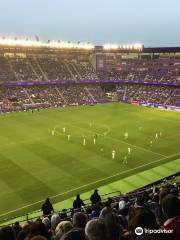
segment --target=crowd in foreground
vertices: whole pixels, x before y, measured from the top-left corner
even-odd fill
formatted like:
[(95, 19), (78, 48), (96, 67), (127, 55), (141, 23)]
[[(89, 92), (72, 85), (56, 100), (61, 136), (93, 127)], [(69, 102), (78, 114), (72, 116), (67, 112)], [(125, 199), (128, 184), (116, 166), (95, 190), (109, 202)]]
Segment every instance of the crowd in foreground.
[(17, 222), (12, 226), (5, 226), (0, 229), (0, 240), (146, 240), (178, 240), (180, 236), (180, 183), (177, 182), (172, 184), (166, 183), (160, 186), (132, 193), (122, 197), (110, 198), (104, 203), (96, 189), (90, 198), (91, 204), (87, 206), (78, 194), (73, 203), (72, 212), (68, 216), (65, 210), (60, 213), (55, 213), (49, 198), (48, 197), (42, 206), (42, 209), (44, 216), (32, 222), (28, 222), (22, 225)]

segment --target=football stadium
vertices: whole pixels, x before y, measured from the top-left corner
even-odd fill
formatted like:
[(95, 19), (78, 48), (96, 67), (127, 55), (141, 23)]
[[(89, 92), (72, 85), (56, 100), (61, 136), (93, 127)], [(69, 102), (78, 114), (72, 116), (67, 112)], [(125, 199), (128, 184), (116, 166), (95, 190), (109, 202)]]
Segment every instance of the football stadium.
[(13, 223), (42, 216), (42, 212), (38, 211), (46, 197), (50, 198), (54, 205), (55, 211), (60, 212), (65, 208), (69, 217), (68, 209), (72, 208), (72, 202), (76, 194), (81, 194), (86, 201), (94, 189), (98, 188), (106, 201), (109, 197), (116, 200), (124, 195), (142, 188), (153, 184), (171, 176), (178, 178), (180, 158), (179, 146), (180, 138), (180, 84), (180, 47), (152, 48), (147, 48), (141, 45), (116, 46), (112, 45), (97, 46), (56, 42), (45, 44), (40, 42), (22, 41), (7, 39), (1, 39), (0, 44), (0, 111), (1, 172), (0, 183), (1, 188), (0, 211), (1, 225), (5, 222)]
[(35, 39), (16, 37), (0, 37), (0, 240), (126, 240), (178, 240), (180, 235), (180, 46), (171, 46), (150, 47), (143, 43), (121, 44), (95, 44), (90, 42), (55, 40), (41, 40), (37, 35)]

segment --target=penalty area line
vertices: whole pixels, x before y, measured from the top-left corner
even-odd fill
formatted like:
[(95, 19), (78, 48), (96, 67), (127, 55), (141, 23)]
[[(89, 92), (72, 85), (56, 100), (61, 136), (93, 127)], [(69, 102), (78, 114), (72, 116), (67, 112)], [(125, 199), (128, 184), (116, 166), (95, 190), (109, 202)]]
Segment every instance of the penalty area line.
[[(143, 167), (151, 165), (155, 163), (160, 162), (164, 160), (172, 157), (177, 155), (178, 154), (174, 154), (163, 158), (161, 158), (155, 161), (140, 165), (140, 166), (133, 168), (120, 172), (119, 172), (115, 174), (102, 179), (100, 179), (98, 180), (72, 189), (52, 196), (48, 196), (52, 199), (56, 198), (57, 197), (62, 196), (69, 193), (73, 192), (77, 190), (82, 189), (84, 188), (104, 181), (121, 175), (135, 170), (140, 169)], [(43, 199), (30, 204), (24, 206), (7, 212), (2, 214), (0, 214), (0, 217), (7, 215), (11, 213), (18, 212), (16, 211), (22, 210), (35, 205), (40, 203), (44, 202), (44, 199)], [(175, 158), (174, 160), (176, 160)]]

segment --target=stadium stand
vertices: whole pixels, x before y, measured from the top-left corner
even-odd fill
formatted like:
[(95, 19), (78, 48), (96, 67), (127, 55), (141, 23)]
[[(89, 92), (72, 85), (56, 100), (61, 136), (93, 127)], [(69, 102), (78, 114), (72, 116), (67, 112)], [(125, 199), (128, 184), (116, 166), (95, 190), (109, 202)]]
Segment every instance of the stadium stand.
[[(105, 201), (102, 201), (100, 196), (96, 195), (97, 202), (91, 205), (90, 202), (82, 201), (79, 195), (72, 205), (76, 208), (55, 213), (48, 198), (42, 207), (45, 215), (35, 220), (30, 220), (26, 223), (22, 224), (18, 222), (11, 226), (5, 226), (0, 229), (0, 240), (11, 239), (15, 240), (26, 239), (84, 239), (91, 240), (95, 239), (110, 240), (115, 239), (119, 240), (152, 239), (178, 240), (180, 232), (180, 202), (179, 197), (180, 189), (180, 185), (178, 181), (178, 176), (171, 176), (170, 178), (161, 180), (161, 181), (137, 190), (128, 194), (109, 198)], [(138, 226), (145, 230), (142, 235), (135, 234), (137, 230), (135, 230)], [(150, 233), (150, 238), (147, 238), (147, 231), (154, 230), (154, 233)], [(92, 200), (92, 195), (89, 199)]]
[(121, 85), (117, 87), (117, 93), (119, 102), (120, 101), (129, 102), (133, 102), (151, 103), (164, 105), (166, 104), (170, 105), (179, 106), (180, 102), (179, 94), (179, 90), (175, 87), (156, 86), (152, 85), (144, 85), (140, 84), (134, 85), (129, 84), (127, 85)]
[[(17, 49), (14, 47), (9, 48), (1, 46), (0, 65), (0, 111), (5, 112), (25, 110), (33, 108), (42, 108), (56, 106), (77, 105), (101, 103), (107, 102), (113, 99), (107, 96), (114, 96), (113, 100), (140, 104), (168, 106), (180, 107), (180, 96), (179, 92), (180, 80), (180, 48), (144, 49), (141, 51), (133, 51), (117, 50), (116, 52), (106, 51), (102, 48), (100, 52), (93, 49), (89, 50), (75, 51), (70, 50), (42, 49), (23, 48)], [(98, 57), (100, 53), (102, 57), (100, 64)], [(112, 91), (110, 84), (114, 86)]]
[(91, 65), (88, 61), (79, 62), (75, 59), (62, 59), (55, 56), (47, 56), (49, 55), (41, 57), (18, 57), (7, 57), (1, 56), (0, 61), (1, 68), (0, 71), (0, 81), (43, 81), (62, 80), (60, 81), (67, 80), (94, 80), (99, 79), (95, 71)]
[(151, 59), (149, 54), (148, 59), (118, 59), (116, 58), (108, 64), (109, 71), (105, 73), (106, 75), (100, 77), (102, 78), (107, 77), (105, 78), (111, 79), (122, 80), (141, 81), (152, 82), (171, 83), (175, 83), (179, 82), (180, 70), (180, 62), (179, 64), (180, 59), (178, 58), (173, 58), (169, 57), (156, 59)]
[(2, 112), (6, 112), (19, 111), (26, 110), (34, 108), (41, 108), (54, 107), (70, 105), (91, 105), (97, 103), (109, 102), (105, 93), (99, 85), (95, 87), (91, 85), (69, 85), (65, 86), (53, 85), (47, 85), (45, 86), (23, 87), (0, 87), (0, 108)]

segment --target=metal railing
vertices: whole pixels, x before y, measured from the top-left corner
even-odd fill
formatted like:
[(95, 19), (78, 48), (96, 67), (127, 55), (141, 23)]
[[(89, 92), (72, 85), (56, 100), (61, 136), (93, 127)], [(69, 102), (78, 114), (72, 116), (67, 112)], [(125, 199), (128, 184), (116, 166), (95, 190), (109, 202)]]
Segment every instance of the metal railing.
[[(36, 210), (31, 212), (19, 215), (8, 218), (7, 218), (0, 220), (0, 227), (4, 226), (8, 224), (12, 225), (16, 222), (23, 223), (29, 221), (31, 221), (38, 218), (42, 217), (43, 215), (41, 210)], [(102, 201), (105, 201), (109, 197), (121, 196), (123, 194), (119, 191), (116, 191), (101, 195)], [(91, 203), (89, 199), (84, 199), (83, 202), (84, 202), (86, 206), (91, 205)], [(72, 208), (68, 208), (64, 210), (66, 210), (66, 214), (68, 214), (72, 212)], [(63, 209), (62, 209), (58, 211), (57, 212), (57, 213), (61, 213)]]

